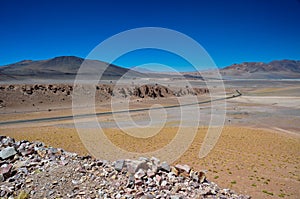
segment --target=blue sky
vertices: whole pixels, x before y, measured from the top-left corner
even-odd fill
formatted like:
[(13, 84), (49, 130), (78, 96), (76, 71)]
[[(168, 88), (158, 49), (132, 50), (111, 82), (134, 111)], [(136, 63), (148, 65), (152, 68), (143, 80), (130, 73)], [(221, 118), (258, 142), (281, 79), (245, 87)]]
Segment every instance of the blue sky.
[[(259, 61), (268, 62), (272, 60), (289, 59), (300, 60), (300, 0), (294, 0), (197, 0), (186, 0), (182, 1), (170, 0), (115, 0), (105, 1), (87, 0), (83, 1), (75, 0), (64, 1), (60, 0), (42, 0), (0, 0), (0, 66), (26, 59), (39, 60), (65, 55), (73, 55), (85, 58), (90, 51), (102, 41), (115, 34), (133, 28), (153, 26), (173, 29), (181, 32), (193, 38), (205, 48), (217, 65), (221, 67), (246, 61)], [(169, 63), (179, 70), (188, 70), (185, 66), (185, 62), (168, 53), (150, 52), (143, 52), (132, 53), (126, 57), (116, 60), (116, 64), (128, 67), (151, 62)]]

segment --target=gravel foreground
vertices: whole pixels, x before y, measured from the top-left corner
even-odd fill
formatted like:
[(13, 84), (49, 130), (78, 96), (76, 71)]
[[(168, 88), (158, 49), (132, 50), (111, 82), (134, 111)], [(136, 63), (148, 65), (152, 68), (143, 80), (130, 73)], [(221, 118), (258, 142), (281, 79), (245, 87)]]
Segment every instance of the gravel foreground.
[(204, 171), (195, 171), (187, 165), (176, 165), (172, 166), (154, 157), (149, 159), (142, 157), (137, 160), (131, 160), (127, 159), (111, 162), (103, 160), (98, 160), (88, 156), (79, 156), (78, 154), (67, 152), (62, 149), (49, 147), (40, 142), (16, 141), (12, 138), (0, 136), (0, 198), (15, 198), (19, 199), (32, 198), (115, 198), (139, 198), (146, 199), (159, 198), (163, 199), (206, 198), (232, 198), (245, 199), (251, 198), (250, 196), (240, 195), (229, 189), (223, 189), (206, 178)]

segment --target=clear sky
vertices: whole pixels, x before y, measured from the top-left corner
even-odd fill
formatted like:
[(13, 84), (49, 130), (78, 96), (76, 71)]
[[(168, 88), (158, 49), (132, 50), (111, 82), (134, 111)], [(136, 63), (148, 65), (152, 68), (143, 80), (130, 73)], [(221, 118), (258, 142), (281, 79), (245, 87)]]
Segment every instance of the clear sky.
[[(300, 0), (180, 0), (98, 0), (81, 0), (0, 0), (0, 66), (26, 59), (39, 60), (65, 55), (73, 55), (85, 58), (90, 51), (102, 41), (111, 36), (122, 31), (134, 28), (151, 26), (169, 28), (179, 31), (191, 37), (201, 44), (211, 56), (217, 65), (221, 67), (246, 61), (259, 61), (268, 62), (272, 60), (289, 59), (300, 60)], [(128, 67), (155, 61), (150, 55), (156, 56), (160, 52), (154, 52), (143, 55), (137, 52), (123, 59), (121, 58), (115, 62), (119, 65)], [(176, 67), (181, 71), (184, 63), (179, 61)], [(161, 58), (170, 59), (170, 55), (166, 53)]]

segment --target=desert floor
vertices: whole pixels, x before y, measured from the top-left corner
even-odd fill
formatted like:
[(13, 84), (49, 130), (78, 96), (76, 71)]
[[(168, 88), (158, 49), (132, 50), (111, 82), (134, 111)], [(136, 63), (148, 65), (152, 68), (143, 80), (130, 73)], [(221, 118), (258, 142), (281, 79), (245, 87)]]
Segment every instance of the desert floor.
[[(197, 133), (187, 151), (177, 159), (174, 163), (188, 164), (198, 170), (207, 170), (208, 179), (215, 182), (223, 188), (231, 188), (237, 192), (250, 195), (254, 198), (299, 198), (300, 174), (300, 82), (282, 81), (273, 82), (269, 81), (225, 81), (227, 91), (232, 94), (235, 89), (239, 89), (244, 94), (240, 97), (232, 99), (226, 101), (226, 107), (222, 101), (214, 104), (208, 104), (188, 106), (182, 110), (174, 109), (140, 112), (128, 114), (105, 115), (96, 118), (110, 141), (117, 146), (127, 151), (133, 152), (144, 153), (157, 150), (172, 142), (178, 132), (180, 125), (184, 131), (188, 132), (196, 128)], [(17, 139), (38, 140), (42, 141), (49, 145), (82, 154), (93, 154), (93, 151), (89, 151), (85, 146), (77, 131), (89, 132), (84, 136), (89, 140), (93, 140), (99, 129), (93, 122), (92, 118), (83, 118), (75, 122), (69, 119), (65, 120), (46, 122), (25, 123), (9, 125), (0, 125), (0, 135), (8, 135)], [(13, 107), (7, 111), (0, 110), (1, 117), (0, 122), (8, 121), (72, 115), (72, 109), (58, 105), (49, 112), (47, 107), (32, 111), (32, 106), (23, 107), (21, 112), (9, 112)], [(198, 154), (212, 117), (221, 122), (224, 126), (221, 136), (212, 151), (204, 158), (199, 158)], [(177, 98), (173, 99), (154, 99), (133, 100), (130, 104), (129, 108), (139, 108), (150, 107), (156, 103), (163, 106), (178, 104)], [(97, 112), (111, 111), (110, 103), (103, 103), (95, 108)], [(127, 134), (139, 132), (149, 132), (149, 138), (138, 138)], [(208, 96), (202, 96), (197, 100), (201, 101), (206, 100)], [(116, 103), (118, 108), (122, 109), (121, 101)], [(225, 110), (226, 115), (220, 114), (221, 109)], [(81, 113), (89, 112), (82, 108)], [(174, 155), (167, 151), (165, 155)], [(192, 113), (199, 112), (199, 116)], [(185, 118), (180, 116), (185, 113)], [(193, 84), (198, 85), (198, 81)], [(199, 122), (196, 126), (195, 121)]]
[[(209, 180), (216, 182), (219, 186), (231, 188), (237, 192), (250, 195), (254, 198), (267, 198), (270, 196), (276, 197), (297, 198), (300, 194), (299, 190), (300, 182), (300, 136), (261, 129), (255, 129), (242, 127), (228, 126), (224, 129), (214, 149), (205, 158), (201, 159), (198, 156), (201, 145), (207, 130), (204, 127), (199, 129), (193, 142), (188, 149), (175, 163), (187, 164), (198, 170), (207, 170), (207, 175)], [(39, 140), (51, 146), (63, 148), (68, 151), (76, 152), (82, 154), (88, 154), (89, 152), (84, 146), (75, 129), (69, 128), (50, 126), (43, 126), (41, 127), (9, 128), (1, 129), (0, 133), (18, 139)], [(143, 153), (155, 150), (162, 147), (170, 142), (175, 135), (178, 129), (175, 127), (165, 127), (159, 134), (147, 139), (136, 138), (128, 135), (118, 129), (105, 129), (104, 132), (114, 144), (128, 151), (133, 151)]]

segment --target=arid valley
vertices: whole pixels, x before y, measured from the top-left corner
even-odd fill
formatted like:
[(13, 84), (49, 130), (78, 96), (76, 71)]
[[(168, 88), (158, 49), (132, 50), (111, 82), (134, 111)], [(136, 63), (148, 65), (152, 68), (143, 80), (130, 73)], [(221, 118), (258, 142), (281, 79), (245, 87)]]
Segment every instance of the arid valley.
[[(216, 111), (212, 111), (212, 104), (211, 99), (220, 97), (218, 92), (212, 93), (206, 87), (208, 83), (200, 78), (177, 78), (173, 81), (169, 74), (167, 78), (155, 77), (151, 78), (147, 77), (144, 85), (133, 85), (136, 80), (130, 80), (128, 84), (116, 85), (117, 80), (105, 80), (103, 84), (93, 85), (95, 108), (96, 118), (108, 139), (117, 146), (127, 151), (141, 154), (159, 149), (171, 142), (180, 127), (187, 133), (196, 126), (194, 121), (198, 122), (196, 135), (186, 152), (178, 158), (171, 164), (188, 164), (196, 170), (206, 170), (208, 179), (215, 182), (222, 187), (226, 187), (254, 198), (298, 198), (300, 194), (299, 190), (300, 182), (300, 111), (300, 79), (275, 79), (269, 78), (247, 79), (235, 78), (220, 80), (209, 80), (213, 85), (224, 84), (226, 97), (232, 97), (215, 103), (213, 107)], [(53, 82), (22, 83), (9, 81), (0, 85), (0, 115), (0, 134), (12, 137), (18, 140), (42, 141), (47, 145), (60, 148), (83, 155), (93, 155), (86, 147), (78, 133), (78, 128), (86, 129), (88, 136), (92, 137), (96, 135), (99, 127), (92, 124), (88, 103), (75, 108), (72, 99), (74, 91), (74, 85), (68, 82), (50, 80)], [(206, 157), (200, 159), (198, 155), (212, 117), (217, 117), (225, 102), (225, 118), (222, 132), (215, 146)], [(151, 123), (150, 108), (158, 104), (165, 110), (165, 115), (153, 115), (159, 119)], [(191, 113), (198, 109), (201, 116), (181, 118), (180, 106), (186, 104), (186, 111)], [(74, 109), (78, 109), (85, 116), (78, 118), (75, 125), (73, 117)], [(134, 134), (148, 133), (152, 135), (144, 138), (134, 136)], [(189, 102), (192, 97), (196, 98), (197, 104)], [(122, 110), (141, 110), (129, 112)], [(157, 129), (155, 135), (150, 131)], [(126, 100), (129, 106), (123, 106)], [(186, 86), (187, 81), (190, 86)]]

